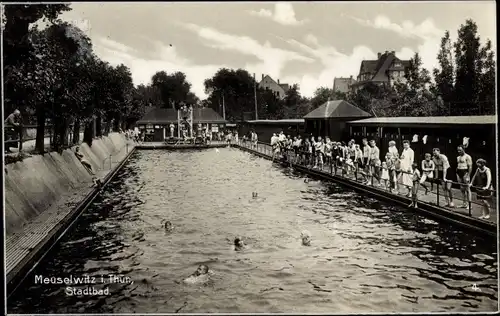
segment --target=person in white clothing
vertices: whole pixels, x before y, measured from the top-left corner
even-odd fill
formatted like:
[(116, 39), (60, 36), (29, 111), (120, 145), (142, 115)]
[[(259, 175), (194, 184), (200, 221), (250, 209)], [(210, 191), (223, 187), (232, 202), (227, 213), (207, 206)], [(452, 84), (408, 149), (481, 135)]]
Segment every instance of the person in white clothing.
[(317, 141), (314, 146), (315, 146), (316, 159), (315, 166), (312, 168), (320, 168), (320, 170), (323, 170), (324, 143), (322, 138), (319, 136)]
[(410, 147), (410, 142), (406, 139), (403, 143), (403, 150), (401, 154), (400, 161), (401, 166), (402, 176), (401, 175), (403, 185), (408, 189), (407, 197), (411, 197), (412, 192), (413, 182), (412, 166), (414, 162), (414, 151)]
[(286, 139), (286, 137), (283, 131), (280, 132), (278, 137), (280, 142), (284, 142)]
[(275, 134), (277, 133), (273, 133), (273, 135), (271, 138), (271, 145), (273, 154), (272, 155), (272, 159), (274, 162), (275, 156), (279, 154), (280, 150), (279, 141), (279, 137)]
[(272, 137), (271, 138), (271, 146), (275, 146), (278, 141), (278, 135), (277, 137), (276, 133), (273, 133)]
[(396, 146), (396, 142), (394, 141), (389, 141), (389, 145), (388, 152), (391, 156), (391, 159), (399, 158), (399, 154), (398, 150)]

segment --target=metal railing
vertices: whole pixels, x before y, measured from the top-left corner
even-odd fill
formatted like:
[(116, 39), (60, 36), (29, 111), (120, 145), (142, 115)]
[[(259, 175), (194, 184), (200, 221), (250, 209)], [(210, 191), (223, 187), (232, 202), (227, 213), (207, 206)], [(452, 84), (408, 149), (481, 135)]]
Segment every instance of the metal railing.
[[(237, 145), (254, 150), (262, 154), (272, 157), (273, 161), (280, 159), (291, 166), (296, 165), (352, 181), (397, 195), (401, 192), (400, 188), (406, 188), (407, 192), (406, 197), (411, 198), (413, 203), (425, 203), (457, 211), (464, 209), (470, 217), (481, 217), (482, 210), (486, 207), (485, 200), (488, 205), (490, 214), (496, 214), (496, 190), (487, 190), (470, 184), (466, 184), (449, 180), (444, 183), (442, 179), (428, 178), (422, 185), (419, 181), (413, 181), (413, 173), (399, 169), (396, 174), (394, 169), (386, 168), (379, 166), (368, 166), (362, 169), (358, 163), (347, 164), (347, 159), (336, 159), (332, 157), (327, 157), (323, 164), (318, 164), (319, 157), (311, 153), (289, 149), (281, 149), (277, 150), (267, 143), (259, 141), (257, 144), (240, 140)], [(451, 185), (457, 185), (466, 190), (470, 189), (471, 193), (470, 198), (463, 198), (460, 190), (454, 189)], [(491, 197), (486, 199), (477, 199), (477, 191), (488, 192)], [(462, 207), (458, 208), (449, 205), (455, 200), (462, 202)], [(383, 170), (387, 171), (389, 178), (382, 179), (381, 175)], [(403, 182), (404, 175), (410, 178), (407, 183)], [(396, 175), (396, 181), (391, 179)], [(411, 185), (406, 184), (411, 180)], [(421, 192), (421, 186), (425, 191)], [(443, 203), (443, 197), (446, 203)]]
[(114, 157), (122, 152), (123, 149), (126, 148), (126, 154), (130, 153), (129, 152), (129, 142), (133, 142), (133, 140), (128, 138), (129, 137), (125, 137), (126, 143), (120, 148), (115, 150), (107, 157), (103, 160), (103, 165), (102, 167), (104, 171), (105, 169), (107, 160), (108, 162), (109, 160), (109, 170), (112, 170), (113, 166), (113, 157)]

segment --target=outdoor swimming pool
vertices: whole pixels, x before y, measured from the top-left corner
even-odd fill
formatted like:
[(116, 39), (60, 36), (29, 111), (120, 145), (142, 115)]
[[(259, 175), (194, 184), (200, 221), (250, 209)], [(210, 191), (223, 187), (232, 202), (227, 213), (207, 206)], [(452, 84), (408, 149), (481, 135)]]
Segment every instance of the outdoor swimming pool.
[[(115, 178), (82, 216), (79, 221), (37, 268), (33, 274), (8, 301), (8, 313), (148, 313), (267, 312), (326, 313), (475, 311), (492, 312), (497, 310), (497, 262), (496, 245), (450, 226), (444, 225), (348, 190), (335, 184), (312, 180), (306, 183), (303, 176), (236, 149), (213, 149), (201, 151), (137, 151)], [(80, 277), (87, 274), (100, 279), (100, 275), (119, 274), (128, 276), (134, 283), (97, 284), (96, 289), (109, 285), (110, 295), (77, 297), (66, 295), (64, 285), (34, 284), (35, 276), (58, 277)], [(208, 285), (185, 285), (177, 282), (194, 272), (199, 264), (207, 264), (215, 273)], [(240, 253), (233, 250), (231, 240), (241, 235), (250, 248)], [(312, 233), (312, 247), (303, 247), (300, 242), (300, 232), (305, 229)], [(173, 234), (165, 234), (162, 222), (169, 219), (175, 226)], [(252, 199), (252, 192), (258, 192), (258, 198)], [(473, 291), (473, 283), (482, 291)]]

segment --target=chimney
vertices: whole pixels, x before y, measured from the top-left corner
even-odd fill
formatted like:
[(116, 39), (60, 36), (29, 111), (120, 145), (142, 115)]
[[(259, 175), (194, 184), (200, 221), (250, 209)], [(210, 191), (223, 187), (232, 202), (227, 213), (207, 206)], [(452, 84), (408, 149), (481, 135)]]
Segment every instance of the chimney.
[(264, 78), (264, 74), (262, 74), (261, 77), (262, 81)]
[(382, 54), (380, 52), (377, 54), (378, 58), (379, 59), (380, 59)]
[(391, 51), (391, 54), (395, 55), (395, 51)]
[(280, 80), (278, 79), (277, 78), (277, 83), (280, 84)]

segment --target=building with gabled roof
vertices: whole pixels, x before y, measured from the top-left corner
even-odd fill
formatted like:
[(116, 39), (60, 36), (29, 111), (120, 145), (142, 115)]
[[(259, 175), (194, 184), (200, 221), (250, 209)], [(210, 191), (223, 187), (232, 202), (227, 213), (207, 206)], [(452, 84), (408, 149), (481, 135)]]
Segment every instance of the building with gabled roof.
[(280, 83), (279, 79), (276, 81), (273, 79), (268, 75), (266, 75), (262, 74), (262, 78), (258, 85), (260, 88), (273, 91), (273, 92), (279, 99), (283, 99), (290, 88), (289, 84), (284, 83)]
[(406, 81), (405, 74), (405, 70), (410, 66), (410, 60), (401, 60), (397, 58), (394, 51), (387, 51), (384, 53), (378, 53), (378, 60), (363, 60), (360, 66), (360, 70), (355, 83), (351, 84), (351, 91), (354, 92), (360, 89), (365, 85), (370, 82), (380, 85), (392, 86), (396, 81), (402, 82)]
[(337, 140), (341, 139), (345, 132), (346, 123), (353, 120), (372, 117), (372, 115), (368, 113), (348, 102), (343, 100), (334, 100), (332, 101), (328, 101), (304, 116), (305, 122), (305, 128), (306, 132), (311, 133), (315, 136), (329, 136)]

